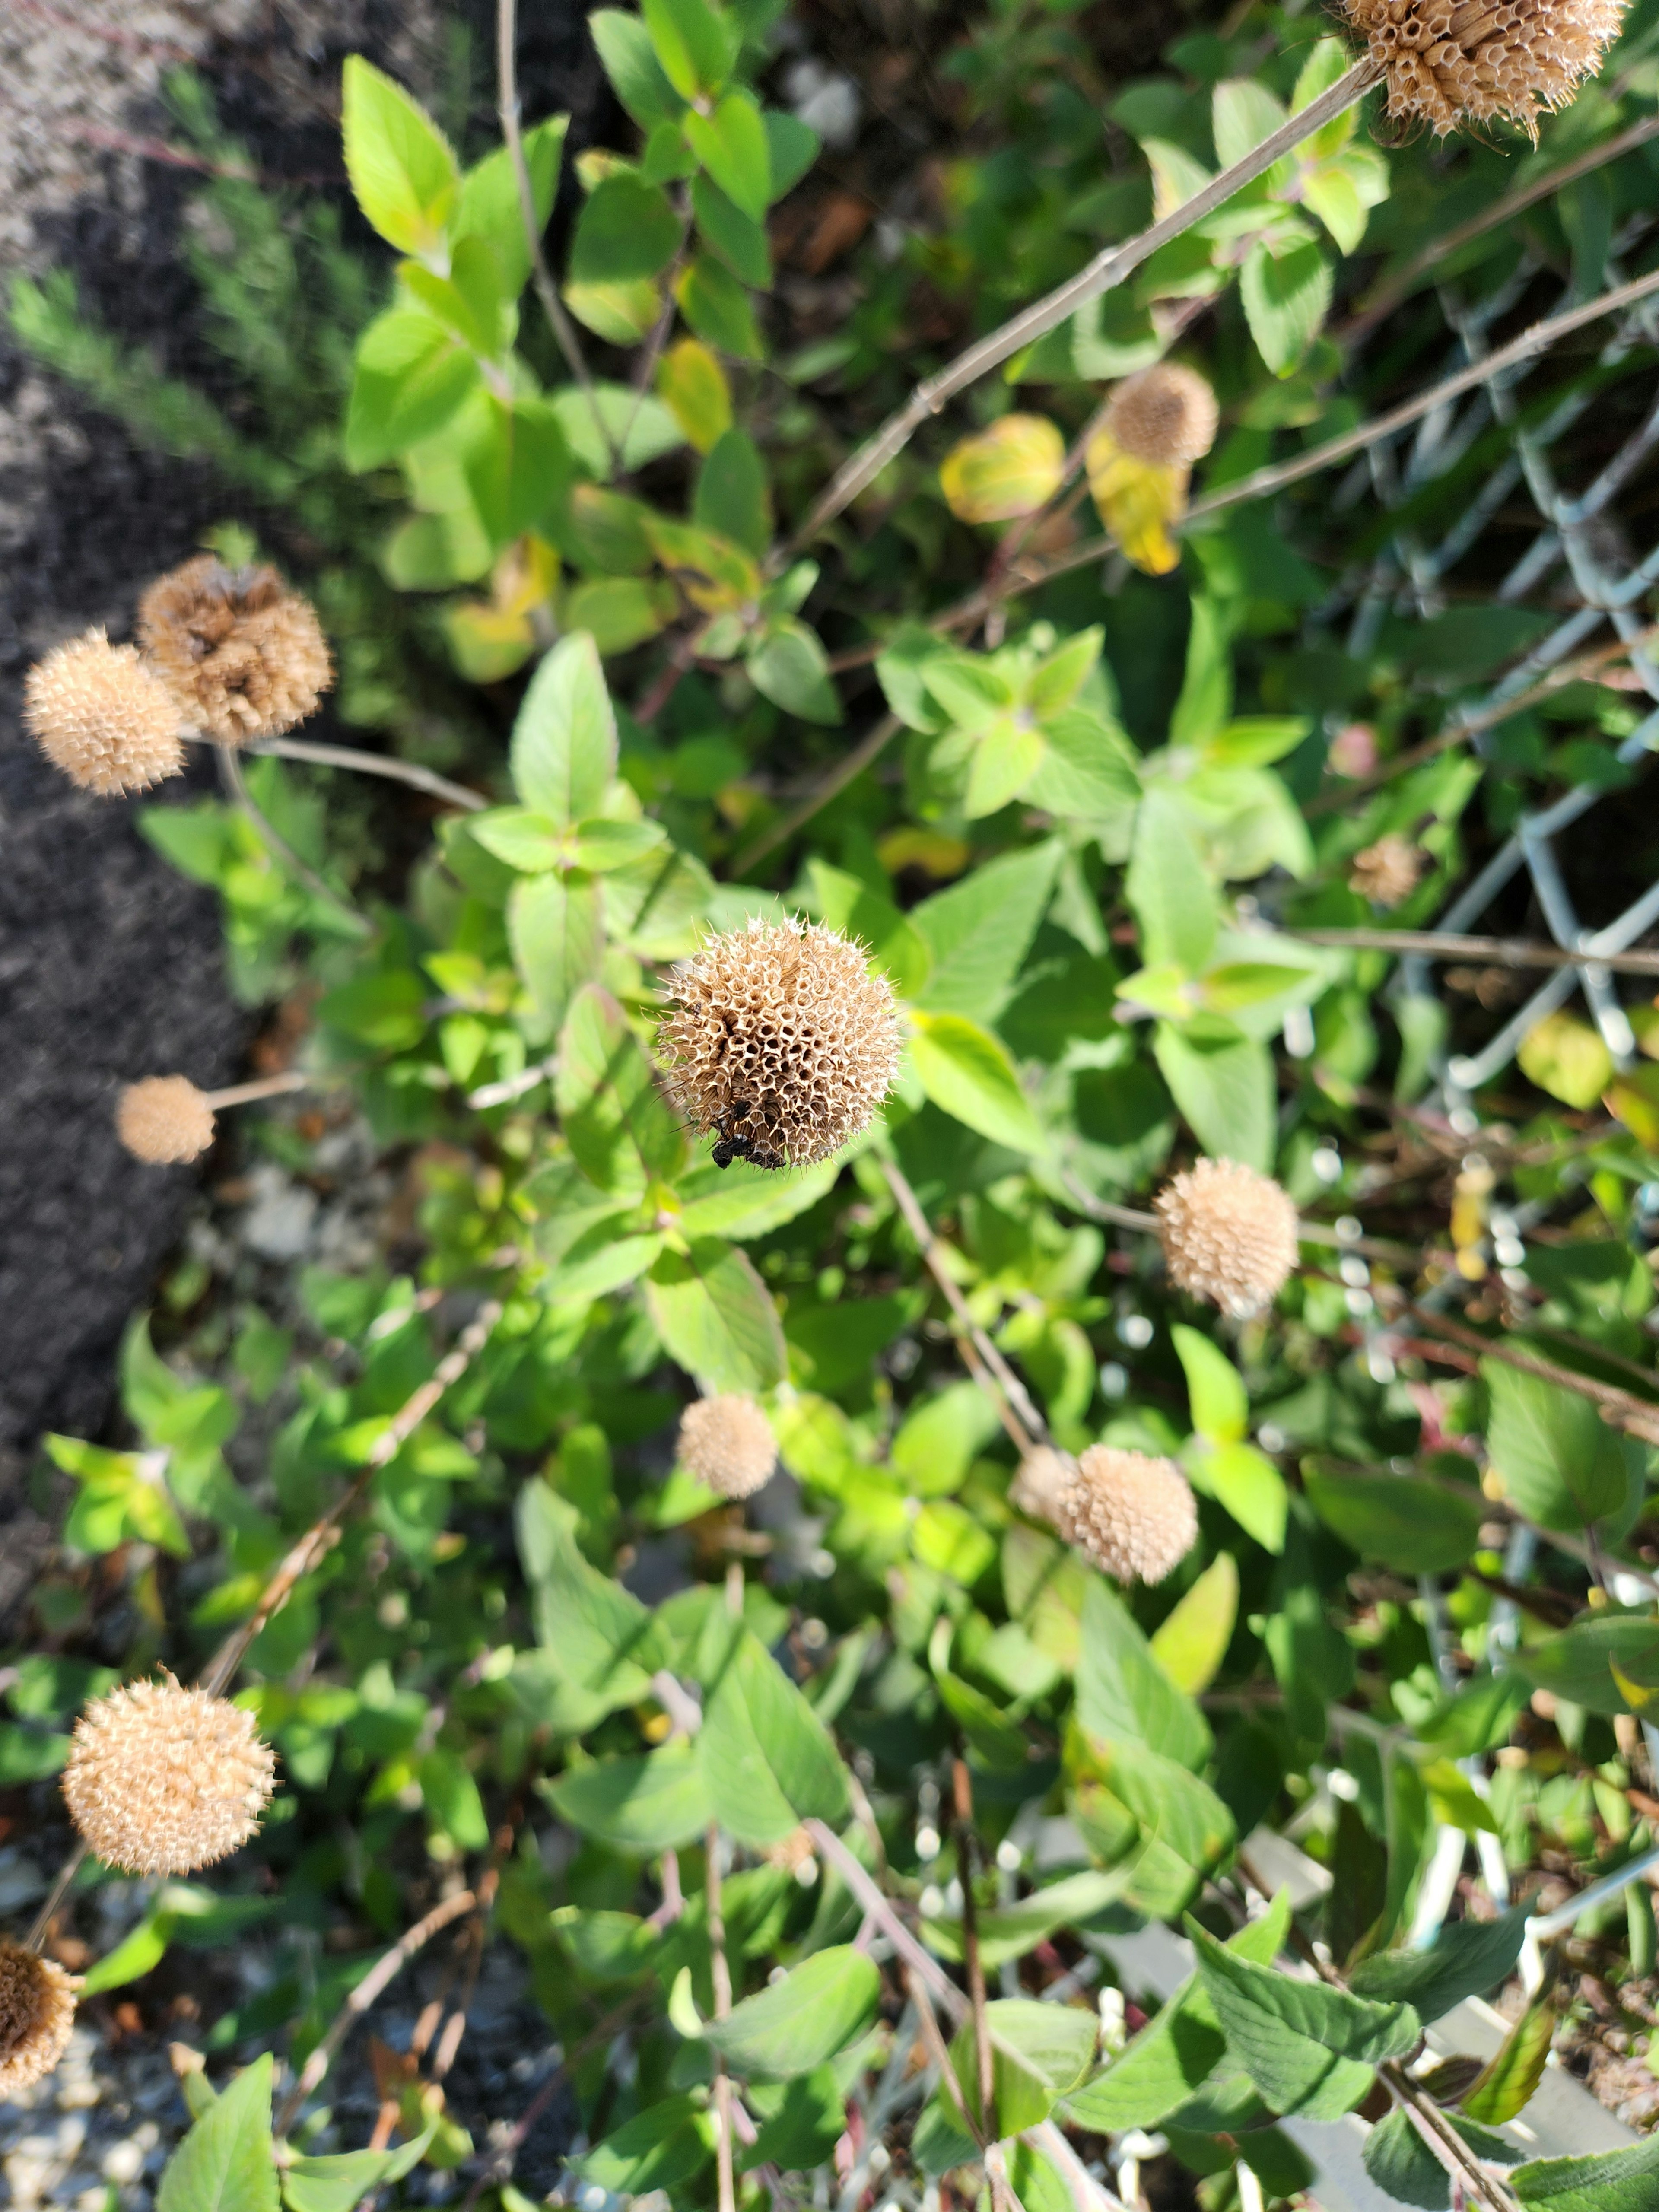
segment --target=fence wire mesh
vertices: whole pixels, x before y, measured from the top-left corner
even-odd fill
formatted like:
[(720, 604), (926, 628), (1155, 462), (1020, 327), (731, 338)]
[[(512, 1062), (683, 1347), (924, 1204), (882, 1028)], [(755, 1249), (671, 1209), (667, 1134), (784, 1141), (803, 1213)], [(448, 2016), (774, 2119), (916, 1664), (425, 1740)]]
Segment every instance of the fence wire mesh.
[[(1346, 618), (1347, 647), (1359, 657), (1370, 653), (1389, 614), (1435, 617), (1452, 604), (1454, 576), (1502, 522), (1513, 530), (1517, 501), (1527, 501), (1530, 542), (1503, 572), (1491, 596), (1507, 606), (1532, 603), (1547, 586), (1566, 605), (1560, 620), (1486, 691), (1454, 709), (1454, 724), (1478, 725), (1608, 629), (1621, 641), (1637, 639), (1646, 625), (1641, 603), (1659, 580), (1659, 544), (1638, 558), (1615, 505), (1659, 441), (1659, 399), (1579, 490), (1563, 481), (1575, 471), (1570, 437), (1595, 407), (1598, 379), (1576, 375), (1555, 405), (1520, 400), (1518, 386), (1541, 371), (1533, 362), (1496, 371), (1464, 399), (1449, 403), (1357, 460), (1334, 491), (1335, 509), (1352, 514), (1370, 497), (1401, 522), (1319, 611), (1324, 622)], [(1537, 915), (1559, 945), (1583, 957), (1552, 973), (1478, 1049), (1436, 1054), (1434, 1070), (1443, 1103), (1460, 1122), (1469, 1115), (1469, 1096), (1503, 1073), (1533, 1028), (1580, 994), (1616, 1066), (1628, 1067), (1637, 1048), (1632, 1024), (1601, 957), (1626, 951), (1659, 921), (1659, 881), (1612, 915), (1582, 918), (1569, 889), (1558, 845), (1566, 831), (1583, 823), (1590, 836), (1608, 836), (1618, 791), (1582, 782), (1547, 805), (1523, 809), (1507, 837), (1431, 925), (1448, 933), (1477, 931), (1520, 873), (1528, 878)], [(1527, 298), (1535, 301), (1545, 267), (1526, 252), (1508, 278), (1476, 302), (1444, 286), (1437, 295), (1449, 333), (1437, 372), (1448, 375), (1492, 353), (1492, 331)], [(1491, 430), (1508, 430), (1502, 455), (1435, 542), (1403, 512), (1467, 459)], [(1615, 760), (1626, 771), (1659, 743), (1659, 668), (1639, 643), (1626, 656), (1650, 709), (1617, 746)], [(1597, 369), (1608, 369), (1656, 342), (1659, 302), (1646, 299), (1621, 316), (1597, 353)], [(1430, 963), (1407, 957), (1389, 988), (1395, 1001), (1437, 995)], [(1651, 228), (1645, 219), (1614, 242), (1601, 279), (1609, 289), (1627, 280), (1623, 258)], [(1491, 762), (1498, 744), (1495, 729), (1479, 727), (1469, 739), (1475, 752)], [(1578, 304), (1570, 283), (1543, 313)]]

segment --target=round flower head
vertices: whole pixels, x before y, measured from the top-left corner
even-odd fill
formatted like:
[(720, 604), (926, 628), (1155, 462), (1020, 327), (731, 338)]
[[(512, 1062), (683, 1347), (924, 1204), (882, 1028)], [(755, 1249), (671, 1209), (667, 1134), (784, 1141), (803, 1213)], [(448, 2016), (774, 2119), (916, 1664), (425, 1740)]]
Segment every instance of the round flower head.
[(59, 647), (28, 671), (24, 697), (24, 723), (52, 763), (79, 787), (106, 797), (142, 790), (183, 769), (179, 709), (167, 689), (145, 665), (134, 647), (109, 645), (103, 629), (93, 629), (76, 640)]
[(1009, 1488), (1009, 1501), (1032, 1518), (1053, 1522), (1060, 1498), (1076, 1477), (1077, 1463), (1071, 1456), (1048, 1446), (1038, 1445), (1024, 1455)]
[(1605, 52), (1619, 34), (1627, 0), (1342, 0), (1348, 24), (1365, 40), (1370, 57), (1384, 72), (1389, 115), (1404, 122), (1421, 118), (1443, 137), (1464, 122), (1504, 118), (1518, 123), (1536, 141), (1538, 115), (1570, 105), (1583, 81), (1598, 72)]
[(0, 1937), (0, 2103), (11, 2099), (52, 2072), (64, 2054), (71, 2033), (76, 2007), (70, 1978), (63, 1969), (8, 1937)]
[(74, 1825), (95, 1854), (107, 1863), (133, 1874), (184, 1874), (216, 1863), (240, 1847), (255, 1832), (259, 1814), (273, 1793), (275, 1755), (257, 1734), (252, 1715), (198, 1688), (185, 1688), (171, 1680), (131, 1681), (87, 1707), (76, 1725), (62, 1783)]
[(1104, 426), (1121, 450), (1138, 459), (1161, 465), (1189, 465), (1209, 453), (1219, 423), (1216, 395), (1201, 374), (1176, 363), (1159, 362), (1125, 380), (1116, 387), (1108, 405)]
[(1171, 1460), (1097, 1444), (1081, 1453), (1075, 1476), (1057, 1499), (1054, 1517), (1060, 1533), (1113, 1579), (1124, 1583), (1137, 1579), (1149, 1584), (1160, 1583), (1190, 1549), (1198, 1531), (1195, 1502), (1187, 1480)]
[(116, 1115), (117, 1133), (128, 1152), (148, 1164), (170, 1164), (193, 1161), (207, 1150), (213, 1141), (216, 1117), (205, 1095), (182, 1075), (151, 1077), (124, 1087), (118, 1097)]
[(228, 568), (210, 553), (194, 558), (152, 583), (138, 605), (138, 635), (149, 659), (182, 709), (217, 741), (233, 745), (287, 731), (312, 714), (333, 678), (329, 653), (314, 610), (268, 566)]
[(1275, 1182), (1245, 1166), (1224, 1159), (1200, 1158), (1191, 1169), (1177, 1175), (1158, 1194), (1154, 1203), (1168, 1272), (1180, 1288), (1212, 1303), (1234, 1318), (1247, 1318), (1269, 1305), (1294, 1268), (1299, 1254), (1295, 1204)]
[(1358, 853), (1353, 858), (1348, 880), (1351, 887), (1376, 906), (1389, 909), (1401, 903), (1415, 888), (1422, 874), (1425, 857), (1421, 849), (1398, 834), (1389, 834)]
[(723, 1395), (691, 1402), (682, 1413), (678, 1442), (678, 1462), (720, 1497), (736, 1501), (758, 1492), (771, 1476), (776, 1462), (776, 1443), (765, 1413), (753, 1399), (741, 1395)]
[(716, 936), (672, 972), (672, 1013), (658, 1034), (672, 1095), (693, 1128), (716, 1136), (714, 1158), (722, 1167), (738, 1156), (769, 1170), (828, 1159), (871, 1122), (896, 1073), (901, 1048), (898, 1014), (888, 980), (868, 970), (862, 949), (832, 929), (791, 920), (773, 927), (751, 919), (745, 929)]

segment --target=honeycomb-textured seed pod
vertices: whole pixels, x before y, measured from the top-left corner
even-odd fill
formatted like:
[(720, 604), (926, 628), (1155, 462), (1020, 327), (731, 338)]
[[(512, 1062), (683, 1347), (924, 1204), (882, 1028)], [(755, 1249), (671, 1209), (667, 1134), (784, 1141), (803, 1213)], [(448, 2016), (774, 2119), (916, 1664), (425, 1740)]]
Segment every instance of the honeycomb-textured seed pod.
[(1417, 888), (1427, 859), (1422, 849), (1401, 835), (1390, 833), (1354, 854), (1348, 878), (1350, 887), (1379, 908), (1391, 908), (1401, 903)]
[(333, 678), (329, 652), (313, 608), (267, 566), (228, 568), (210, 553), (194, 558), (151, 584), (138, 605), (139, 640), (154, 668), (185, 713), (221, 744), (237, 744), (288, 731), (312, 714)]
[(670, 1090), (692, 1128), (715, 1136), (714, 1160), (722, 1166), (740, 1157), (767, 1170), (811, 1164), (830, 1158), (870, 1122), (895, 1078), (900, 1053), (900, 1018), (887, 977), (869, 970), (863, 949), (829, 927), (793, 920), (775, 926), (751, 920), (745, 928), (717, 936), (673, 969), (669, 989), (672, 1011), (658, 1034)]
[(1158, 465), (1190, 465), (1210, 453), (1219, 422), (1215, 394), (1203, 376), (1179, 363), (1158, 362), (1119, 383), (1107, 407), (1104, 426), (1121, 449), (1138, 459)]
[(1070, 1455), (1047, 1445), (1038, 1445), (1024, 1455), (1008, 1490), (1009, 1500), (1017, 1509), (1035, 1519), (1053, 1522), (1060, 1496), (1076, 1478), (1077, 1462)]
[(161, 1165), (185, 1163), (198, 1158), (213, 1142), (216, 1116), (205, 1094), (181, 1074), (146, 1078), (123, 1088), (117, 1103), (116, 1123), (119, 1141), (131, 1154), (147, 1164)]
[(0, 2103), (9, 2100), (52, 2072), (64, 2052), (73, 2027), (75, 2004), (72, 1983), (64, 1969), (8, 1937), (0, 1937)]
[(1149, 1584), (1160, 1583), (1188, 1552), (1198, 1533), (1195, 1500), (1184, 1475), (1171, 1460), (1104, 1445), (1094, 1445), (1080, 1454), (1075, 1476), (1057, 1498), (1054, 1519), (1061, 1534), (1113, 1579), (1125, 1583), (1136, 1579)]
[(167, 689), (148, 668), (132, 646), (110, 646), (103, 629), (94, 629), (58, 647), (29, 670), (25, 684), (23, 718), (27, 727), (52, 763), (76, 785), (102, 796), (117, 796), (146, 788), (182, 770), (184, 757), (179, 734), (179, 712)]
[(1341, 0), (1349, 27), (1364, 40), (1369, 56), (1384, 72), (1389, 114), (1401, 122), (1423, 121), (1443, 137), (1465, 123), (1505, 119), (1518, 123), (1536, 141), (1539, 116), (1571, 104), (1583, 82), (1598, 73), (1605, 53), (1620, 30), (1626, 0)]
[(1224, 1159), (1200, 1158), (1191, 1169), (1176, 1175), (1158, 1194), (1153, 1205), (1169, 1273), (1180, 1288), (1211, 1302), (1234, 1318), (1248, 1318), (1269, 1305), (1294, 1268), (1298, 1256), (1297, 1218), (1293, 1201), (1276, 1182), (1246, 1166)]
[(697, 1400), (687, 1406), (681, 1417), (677, 1452), (678, 1462), (720, 1497), (734, 1500), (744, 1498), (759, 1490), (772, 1475), (777, 1459), (776, 1443), (764, 1410), (750, 1397), (732, 1394)]
[(88, 1706), (76, 1723), (63, 1778), (64, 1794), (74, 1824), (94, 1853), (106, 1863), (133, 1874), (182, 1875), (216, 1863), (240, 1847), (254, 1833), (274, 1786), (275, 1755), (258, 1735), (252, 1714), (199, 1688), (186, 1688), (170, 1679), (129, 1682)]

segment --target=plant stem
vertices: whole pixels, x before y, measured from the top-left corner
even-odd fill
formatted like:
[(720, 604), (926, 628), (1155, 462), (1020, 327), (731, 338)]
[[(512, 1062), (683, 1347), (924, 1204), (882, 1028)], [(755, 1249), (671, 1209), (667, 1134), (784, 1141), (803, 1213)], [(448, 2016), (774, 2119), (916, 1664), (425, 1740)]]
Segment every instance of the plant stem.
[(888, 1157), (880, 1157), (880, 1166), (901, 1212), (920, 1248), (921, 1257), (945, 1297), (964, 1337), (974, 1346), (985, 1367), (994, 1376), (1018, 1427), (1010, 1433), (1023, 1453), (1048, 1440), (1047, 1425), (1020, 1381), (991, 1340), (976, 1322), (945, 1265), (942, 1249), (913, 1189), (896, 1163)]
[(524, 152), (516, 78), (516, 0), (496, 0), (498, 110), (504, 138), (514, 171), (526, 237), (531, 257), (533, 283), (545, 315), (570, 371), (588, 399), (595, 426), (614, 465), (619, 458), (600, 412), (592, 379), (575, 330), (561, 300), (547, 262), (535, 204), (533, 185)]
[(476, 1899), (470, 1888), (441, 1901), (387, 1951), (351, 1992), (319, 2042), (310, 2052), (298, 2077), (276, 2112), (272, 2130), (279, 2138), (289, 2129), (306, 2099), (324, 2078), (334, 2055), (356, 2022), (366, 2014), (403, 1967), (441, 1929), (472, 1908)]
[(994, 2070), (987, 2009), (986, 1987), (977, 1933), (977, 1904), (973, 1887), (976, 1853), (971, 1781), (965, 1759), (958, 1750), (952, 1756), (952, 1793), (957, 1836), (957, 1875), (963, 1895), (962, 1926), (964, 1958), (973, 2021), (981, 2138), (988, 2143), (998, 2139)]
[(1485, 936), (1463, 935), (1449, 933), (1374, 927), (1297, 929), (1285, 933), (1297, 940), (1338, 949), (1369, 950), (1449, 961), (1479, 961), (1502, 967), (1555, 969), (1589, 963), (1612, 971), (1652, 976), (1659, 975), (1659, 951), (1600, 954), (1574, 948)]
[(793, 557), (852, 502), (896, 456), (923, 422), (960, 392), (1063, 322), (1085, 304), (1121, 283), (1157, 251), (1217, 210), (1280, 158), (1357, 102), (1380, 79), (1381, 69), (1368, 58), (1355, 63), (1337, 82), (1201, 190), (1136, 238), (1103, 251), (1079, 272), (969, 347), (915, 389), (902, 407), (842, 466), (789, 542), (782, 558)]
[[(726, 1954), (720, 1862), (720, 1832), (717, 1825), (710, 1825), (705, 1838), (707, 1920), (715, 2019), (725, 2020), (732, 2009), (732, 1983)], [(717, 2163), (719, 2212), (736, 2212), (732, 2143), (732, 2105), (730, 2077), (723, 2057), (717, 2055), (714, 2079), (714, 2106), (718, 2121)]]
[(270, 823), (249, 793), (235, 748), (219, 743), (216, 747), (222, 783), (233, 801), (248, 820), (278, 866), (349, 924), (355, 934), (366, 938), (375, 935), (374, 925), (337, 891), (297, 854)]
[(878, 758), (902, 726), (896, 714), (890, 714), (883, 717), (860, 742), (836, 763), (804, 800), (738, 853), (729, 864), (730, 877), (740, 880), (748, 870), (782, 844)]
[(946, 2045), (941, 2035), (929, 1992), (914, 1966), (906, 1964), (904, 1979), (917, 2014), (922, 2042), (944, 2087), (970, 2138), (983, 2148), (984, 2134), (969, 2110)]
[(338, 768), (398, 781), (441, 799), (462, 811), (481, 811), (489, 806), (489, 799), (418, 764), (358, 749), (282, 737), (265, 739), (246, 749), (251, 753), (290, 758), (319, 765)]
[(1549, 1360), (1517, 1350), (1510, 1340), (1485, 1338), (1480, 1332), (1437, 1311), (1409, 1303), (1404, 1310), (1418, 1326), (1465, 1348), (1587, 1398), (1601, 1408), (1604, 1419), (1651, 1443), (1659, 1443), (1659, 1406)]
[(205, 1103), (214, 1111), (305, 1089), (310, 1087), (313, 1079), (304, 1071), (295, 1069), (204, 1094)]

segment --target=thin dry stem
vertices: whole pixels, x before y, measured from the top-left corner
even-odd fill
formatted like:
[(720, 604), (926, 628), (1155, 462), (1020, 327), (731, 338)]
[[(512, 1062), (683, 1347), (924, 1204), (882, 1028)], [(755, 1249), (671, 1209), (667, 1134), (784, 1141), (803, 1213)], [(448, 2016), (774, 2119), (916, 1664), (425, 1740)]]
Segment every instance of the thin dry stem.
[(747, 871), (784, 843), (877, 759), (903, 726), (896, 715), (890, 714), (884, 717), (848, 752), (802, 801), (739, 851), (728, 865), (731, 878), (740, 880)]
[[(715, 2019), (725, 2020), (732, 2010), (732, 1982), (726, 1953), (720, 1861), (720, 1832), (717, 1825), (710, 1825), (705, 1838), (707, 1918)], [(717, 2162), (719, 2212), (736, 2212), (732, 2140), (732, 2103), (731, 2082), (723, 2057), (717, 2055), (714, 2079), (714, 2104), (718, 2122)]]
[(1340, 949), (1369, 950), (1449, 961), (1478, 961), (1498, 967), (1553, 969), (1591, 964), (1611, 971), (1659, 977), (1659, 951), (1595, 952), (1541, 943), (1433, 931), (1353, 927), (1293, 930), (1285, 933), (1300, 941)]
[(277, 831), (250, 794), (235, 749), (222, 744), (216, 745), (222, 780), (230, 798), (250, 823), (278, 866), (348, 923), (355, 934), (367, 938), (375, 934), (374, 925), (323, 878)]

